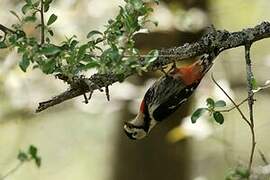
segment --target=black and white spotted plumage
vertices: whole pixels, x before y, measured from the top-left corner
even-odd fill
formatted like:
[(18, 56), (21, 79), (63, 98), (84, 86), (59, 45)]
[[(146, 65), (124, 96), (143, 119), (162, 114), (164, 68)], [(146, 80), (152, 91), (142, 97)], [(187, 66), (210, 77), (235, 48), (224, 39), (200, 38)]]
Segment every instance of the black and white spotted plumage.
[(157, 121), (161, 121), (167, 117), (175, 111), (185, 102), (186, 102), (188, 98), (193, 92), (199, 84), (199, 82), (196, 82), (190, 85), (186, 86), (185, 85), (181, 80), (176, 79), (172, 76), (167, 75), (169, 76), (164, 76), (154, 83), (147, 91), (144, 98), (145, 102), (145, 105), (147, 105), (150, 113), (153, 114), (153, 118)]
[(125, 123), (124, 129), (127, 135), (132, 139), (141, 139), (148, 135), (152, 128), (157, 124), (166, 118), (177, 110), (182, 104), (186, 102), (196, 89), (204, 75), (209, 70), (212, 65), (212, 61), (214, 57), (211, 57), (208, 55), (202, 57), (197, 61), (191, 65), (185, 67), (177, 68), (176, 67), (174, 71), (167, 74), (158, 79), (146, 92), (141, 104), (140, 110), (136, 118), (133, 120)]

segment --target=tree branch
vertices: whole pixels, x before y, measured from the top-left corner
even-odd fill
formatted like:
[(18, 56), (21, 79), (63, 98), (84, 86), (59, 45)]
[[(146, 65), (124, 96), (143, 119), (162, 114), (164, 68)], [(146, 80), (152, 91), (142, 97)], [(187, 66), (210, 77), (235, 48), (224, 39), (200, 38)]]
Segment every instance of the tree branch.
[(41, 7), (40, 11), (41, 23), (41, 44), (44, 44), (45, 40), (45, 29), (44, 14), (44, 4), (43, 0), (41, 0)]
[(252, 70), (250, 54), (250, 51), (251, 43), (247, 43), (245, 46), (245, 56), (246, 62), (247, 80), (248, 99), (249, 111), (249, 117), (251, 134), (252, 141), (250, 158), (249, 160), (249, 164), (248, 169), (249, 167), (249, 172), (251, 172), (252, 165), (254, 153), (256, 145), (256, 140), (255, 136), (254, 123), (253, 108), (254, 100), (253, 96), (254, 96), (253, 90), (253, 86), (254, 76)]
[[(241, 46), (245, 46), (247, 42), (252, 43), (260, 40), (266, 38), (270, 37), (270, 22), (264, 22), (252, 28), (243, 29), (242, 31), (234, 32), (229, 32), (225, 30), (215, 30), (214, 28), (210, 28), (208, 33), (205, 34), (201, 39), (194, 43), (187, 43), (182, 46), (159, 50), (159, 56), (148, 68), (149, 71), (153, 71), (159, 69), (164, 66), (176, 61), (180, 61), (189, 58), (191, 58), (205, 54), (209, 54), (214, 53), (217, 55), (221, 52), (228, 49), (235, 48)], [(75, 86), (73, 85), (66, 91), (54, 97), (50, 100), (39, 103), (39, 107), (37, 108), (36, 112), (40, 112), (50, 107), (65, 101), (84, 94), (88, 92), (92, 92), (97, 89), (101, 89), (102, 88), (110, 85), (116, 82), (120, 82), (124, 79), (133, 74), (136, 74), (136, 72), (130, 72), (120, 77), (120, 76), (116, 74), (95, 74), (88, 78), (80, 78), (75, 81)], [(143, 57), (139, 59), (142, 65), (146, 64)], [(86, 83), (86, 81), (91, 82), (89, 87)]]
[(16, 32), (8, 28), (1, 24), (0, 25), (0, 31), (4, 32), (5, 33), (9, 33), (7, 32), (14, 33)]
[(16, 33), (16, 32), (6, 27), (1, 24), (0, 25), (0, 31), (1, 31), (5, 34), (3, 34), (4, 36), (1, 35), (1, 32), (0, 35), (0, 43), (4, 42), (8, 33)]

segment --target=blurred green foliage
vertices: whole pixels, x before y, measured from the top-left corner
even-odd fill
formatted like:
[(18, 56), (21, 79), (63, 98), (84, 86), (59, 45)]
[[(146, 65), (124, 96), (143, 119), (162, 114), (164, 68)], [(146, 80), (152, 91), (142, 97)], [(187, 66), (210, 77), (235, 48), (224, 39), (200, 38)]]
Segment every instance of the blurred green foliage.
[(24, 151), (20, 151), (17, 156), (17, 159), (21, 161), (22, 163), (27, 161), (31, 161), (33, 160), (38, 168), (39, 167), (41, 166), (41, 157), (37, 155), (38, 151), (37, 147), (33, 146), (35, 145), (30, 145), (27, 152)]
[[(55, 35), (51, 27), (57, 19), (56, 14), (51, 14), (47, 22), (43, 22), (43, 17), (48, 11), (53, 0), (25, 0), (25, 3), (21, 9), (23, 16), (22, 18), (13, 11), (10, 12), (17, 17), (18, 23), (12, 25), (13, 29), (5, 32), (5, 36), (0, 44), (0, 48), (16, 48), (19, 54), (22, 54), (22, 58), (19, 64), (20, 67), (25, 73), (31, 64), (33, 68), (39, 68), (46, 74), (61, 74), (71, 78), (78, 75), (83, 71), (95, 68), (100, 73), (113, 73), (121, 75), (135, 71), (139, 73), (146, 70), (148, 65), (154, 61), (158, 55), (158, 51), (151, 51), (146, 57), (146, 63), (142, 64), (139, 60), (140, 56), (139, 50), (134, 47), (134, 43), (133, 36), (141, 30), (147, 22), (151, 22), (148, 18), (149, 14), (153, 11), (149, 4), (141, 0), (125, 0), (126, 3), (124, 7), (120, 6), (119, 14), (114, 19), (110, 19), (106, 26), (106, 30), (102, 32), (95, 30), (89, 32), (87, 36), (89, 41), (85, 43), (80, 43), (77, 39), (75, 35), (70, 38), (68, 38), (59, 45), (51, 43), (51, 38)], [(37, 38), (27, 36), (22, 27), (27, 23), (36, 23), (36, 29), (40, 29), (41, 38), (41, 44)], [(41, 22), (38, 21), (38, 15), (41, 16)], [(45, 42), (42, 41), (45, 37)], [(153, 2), (158, 3), (156, 0)]]

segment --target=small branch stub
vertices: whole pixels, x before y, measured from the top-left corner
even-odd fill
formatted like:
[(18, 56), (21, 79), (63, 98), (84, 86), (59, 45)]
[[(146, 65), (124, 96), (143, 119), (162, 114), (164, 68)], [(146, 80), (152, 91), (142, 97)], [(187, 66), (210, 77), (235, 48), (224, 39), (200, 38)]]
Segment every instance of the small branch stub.
[(105, 89), (106, 96), (108, 101), (110, 101), (110, 97), (109, 86), (106, 86)]

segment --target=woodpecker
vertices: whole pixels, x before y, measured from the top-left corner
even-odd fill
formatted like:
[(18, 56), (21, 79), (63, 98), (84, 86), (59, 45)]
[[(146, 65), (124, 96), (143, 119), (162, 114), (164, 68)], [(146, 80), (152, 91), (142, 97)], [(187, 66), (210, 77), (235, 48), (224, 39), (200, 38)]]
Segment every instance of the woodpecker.
[(136, 118), (129, 122), (125, 122), (124, 129), (125, 132), (130, 139), (142, 139), (146, 137), (152, 129), (153, 127), (166, 118), (178, 109), (182, 104), (186, 102), (193, 93), (198, 86), (201, 80), (208, 71), (212, 66), (216, 56), (213, 52), (213, 54), (206, 54), (202, 56), (192, 64), (187, 66), (176, 68), (178, 67), (174, 67), (172, 71), (166, 74), (157, 80), (146, 92), (142, 101), (141, 102), (138, 114), (137, 114)]

